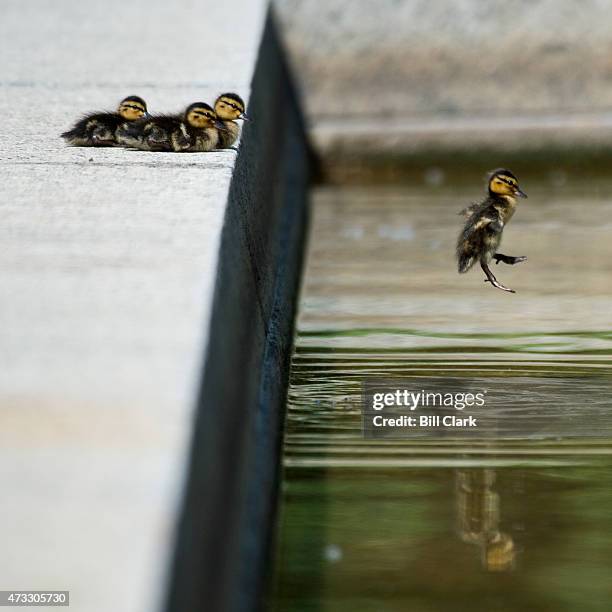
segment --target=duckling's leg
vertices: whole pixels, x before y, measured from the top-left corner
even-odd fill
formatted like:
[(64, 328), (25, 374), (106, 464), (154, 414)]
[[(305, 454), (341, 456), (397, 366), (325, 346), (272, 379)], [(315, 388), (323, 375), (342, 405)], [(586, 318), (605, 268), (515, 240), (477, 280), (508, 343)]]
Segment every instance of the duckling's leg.
[(506, 264), (513, 265), (527, 260), (527, 256), (510, 256), (499, 253), (494, 253), (493, 257), (496, 261), (496, 266), (501, 261)]
[(515, 293), (515, 291), (509, 288), (498, 282), (488, 266), (484, 261), (481, 261), (481, 266), (487, 278), (484, 282), (489, 282), (495, 287), (504, 291)]

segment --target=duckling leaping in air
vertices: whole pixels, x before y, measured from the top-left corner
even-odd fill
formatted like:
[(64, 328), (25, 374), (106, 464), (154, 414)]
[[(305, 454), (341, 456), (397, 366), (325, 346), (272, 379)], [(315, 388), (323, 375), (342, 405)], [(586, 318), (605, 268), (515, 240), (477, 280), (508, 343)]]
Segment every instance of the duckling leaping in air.
[(128, 122), (133, 122), (147, 115), (147, 107), (145, 101), (137, 96), (130, 96), (121, 101), (116, 112), (110, 112), (96, 113), (87, 115), (77, 122), (72, 129), (60, 135), (72, 146), (117, 146), (116, 131), (121, 125)]
[(221, 132), (217, 148), (222, 149), (230, 148), (234, 143), (238, 137), (240, 129), (235, 119), (250, 120), (245, 113), (245, 106), (241, 97), (234, 93), (226, 93), (220, 95), (215, 102), (214, 107), (216, 113), (218, 117), (225, 125), (225, 131)]
[(491, 173), (488, 183), (488, 195), (481, 203), (473, 204), (459, 213), (467, 217), (465, 225), (458, 238), (457, 247), (458, 269), (460, 273), (466, 273), (478, 260), (486, 276), (485, 282), (489, 282), (496, 288), (513, 293), (515, 291), (500, 283), (492, 273), (488, 265), (493, 258), (497, 265), (500, 261), (511, 265), (526, 261), (526, 256), (509, 256), (496, 252), (501, 241), (503, 229), (513, 216), (517, 203), (517, 198), (527, 198), (526, 194), (519, 188), (517, 179), (513, 173), (505, 169), (497, 169)]
[(201, 102), (190, 104), (182, 116), (163, 115), (146, 118), (132, 123), (123, 125), (117, 132), (117, 139), (120, 144), (138, 149), (150, 151), (203, 152), (214, 150), (218, 144), (220, 132), (225, 131), (225, 126), (217, 117), (213, 109), (208, 104)]

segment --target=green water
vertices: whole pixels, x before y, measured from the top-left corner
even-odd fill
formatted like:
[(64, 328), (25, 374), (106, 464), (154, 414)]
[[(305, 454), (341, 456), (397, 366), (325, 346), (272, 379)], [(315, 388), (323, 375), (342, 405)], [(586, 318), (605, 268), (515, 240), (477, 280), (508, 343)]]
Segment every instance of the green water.
[[(284, 455), (284, 478), (278, 550), (271, 608), (276, 611), (382, 612), (387, 611), (605, 611), (612, 609), (612, 241), (612, 183), (602, 181), (583, 183), (558, 174), (522, 184), (529, 195), (506, 230), (502, 253), (528, 256), (528, 262), (514, 267), (495, 266), (497, 278), (518, 292), (512, 296), (485, 285), (480, 270), (459, 277), (452, 257), (459, 220), (455, 212), (479, 194), (478, 190), (450, 190), (442, 180), (418, 189), (322, 190), (317, 193), (291, 375)], [(488, 404), (476, 413), (480, 424), (476, 431), (430, 430), (402, 439), (364, 440), (361, 430), (361, 384), (364, 379), (468, 382), (488, 389)]]

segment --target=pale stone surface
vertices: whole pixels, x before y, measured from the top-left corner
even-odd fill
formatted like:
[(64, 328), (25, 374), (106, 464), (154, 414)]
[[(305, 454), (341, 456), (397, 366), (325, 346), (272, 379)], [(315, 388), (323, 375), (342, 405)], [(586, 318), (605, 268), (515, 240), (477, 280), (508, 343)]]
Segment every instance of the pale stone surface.
[(236, 151), (181, 155), (66, 147), (59, 136), (82, 112), (113, 107), (130, 93), (145, 97), (152, 111), (176, 111), (197, 100), (212, 101), (219, 92), (235, 89), (247, 99), (266, 11), (264, 1), (242, 0), (228, 4), (206, 1), (59, 2), (6, 0), (0, 22), (0, 109), (3, 114), (0, 195), (0, 273), (2, 278), (0, 304), (0, 483), (4, 499), (0, 507), (0, 539), (4, 551), (0, 565), (0, 589), (70, 589), (72, 608), (81, 611), (149, 611), (159, 608), (174, 535), (175, 520), (211, 307), (221, 231)]
[[(495, 142), (503, 147), (507, 133), (517, 129), (517, 139), (507, 147), (520, 148), (521, 144), (549, 146), (551, 138), (546, 123), (550, 113), (562, 118), (555, 142), (599, 145), (598, 126), (603, 126), (607, 139), (611, 133), (608, 112), (612, 105), (612, 31), (609, 26), (612, 0), (587, 0), (579, 3), (566, 0), (461, 0), (450, 2), (423, 0), (398, 0), (374, 3), (363, 0), (330, 0), (324, 3), (295, 0), (275, 0), (288, 49), (301, 84), (307, 110), (320, 150), (344, 148), (360, 154), (362, 148), (402, 153), (449, 146), (453, 149), (464, 118), (475, 120), (461, 144), (480, 146), (482, 134), (486, 140), (495, 139), (497, 124), (503, 130)], [(433, 138), (426, 124), (439, 119), (440, 136)], [(528, 128), (542, 123), (542, 130)]]
[(551, 151), (561, 151), (577, 147), (594, 150), (607, 148), (612, 141), (612, 112), (599, 113), (543, 114), (488, 116), (469, 116), (451, 117), (440, 115), (423, 118), (362, 119), (358, 117), (316, 120), (311, 131), (314, 143), (320, 150), (330, 154), (346, 154), (368, 157), (383, 153), (392, 157), (405, 155), (438, 152), (448, 154), (482, 150), (504, 153)]

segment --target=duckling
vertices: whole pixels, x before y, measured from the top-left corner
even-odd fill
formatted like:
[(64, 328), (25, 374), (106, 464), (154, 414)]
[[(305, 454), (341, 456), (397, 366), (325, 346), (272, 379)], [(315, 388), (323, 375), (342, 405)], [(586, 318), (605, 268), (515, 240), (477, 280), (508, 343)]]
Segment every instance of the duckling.
[(180, 129), (181, 117), (177, 116), (162, 115), (144, 117), (134, 122), (125, 123), (117, 129), (116, 136), (118, 145), (149, 151), (172, 151), (172, 145), (170, 139), (170, 134), (174, 131)]
[(116, 133), (117, 129), (124, 123), (133, 122), (147, 115), (147, 106), (144, 100), (137, 96), (129, 96), (122, 100), (116, 112), (109, 112), (89, 114), (77, 122), (72, 129), (60, 135), (72, 146), (117, 146)]
[(117, 132), (118, 142), (124, 145), (148, 151), (201, 152), (211, 151), (217, 146), (220, 132), (225, 130), (225, 126), (217, 117), (212, 107), (204, 102), (198, 102), (190, 105), (181, 116), (160, 115), (124, 125)]
[[(214, 109), (206, 103), (199, 102), (191, 105), (185, 110), (185, 119), (181, 129), (181, 134), (173, 137), (173, 147), (175, 151), (182, 150), (192, 152), (203, 152), (210, 151), (217, 148), (222, 134), (227, 133), (227, 128), (224, 122), (219, 119)], [(190, 144), (186, 146), (188, 138)]]
[(465, 225), (459, 236), (456, 249), (459, 273), (466, 273), (478, 260), (486, 276), (485, 282), (489, 282), (495, 287), (504, 291), (515, 293), (515, 291), (503, 285), (495, 278), (488, 265), (493, 258), (497, 264), (501, 262), (511, 265), (526, 261), (526, 256), (510, 256), (495, 252), (501, 241), (503, 229), (513, 216), (517, 205), (517, 198), (527, 198), (526, 194), (519, 188), (516, 176), (507, 169), (497, 169), (490, 174), (488, 181), (488, 195), (482, 202), (469, 206), (460, 213), (467, 218)]
[(230, 148), (234, 143), (238, 137), (240, 129), (235, 120), (240, 119), (247, 121), (251, 119), (245, 114), (245, 106), (241, 97), (234, 93), (226, 93), (220, 95), (216, 100), (214, 104), (214, 108), (218, 118), (224, 123), (226, 130), (220, 133), (219, 141), (217, 148), (221, 149)]

